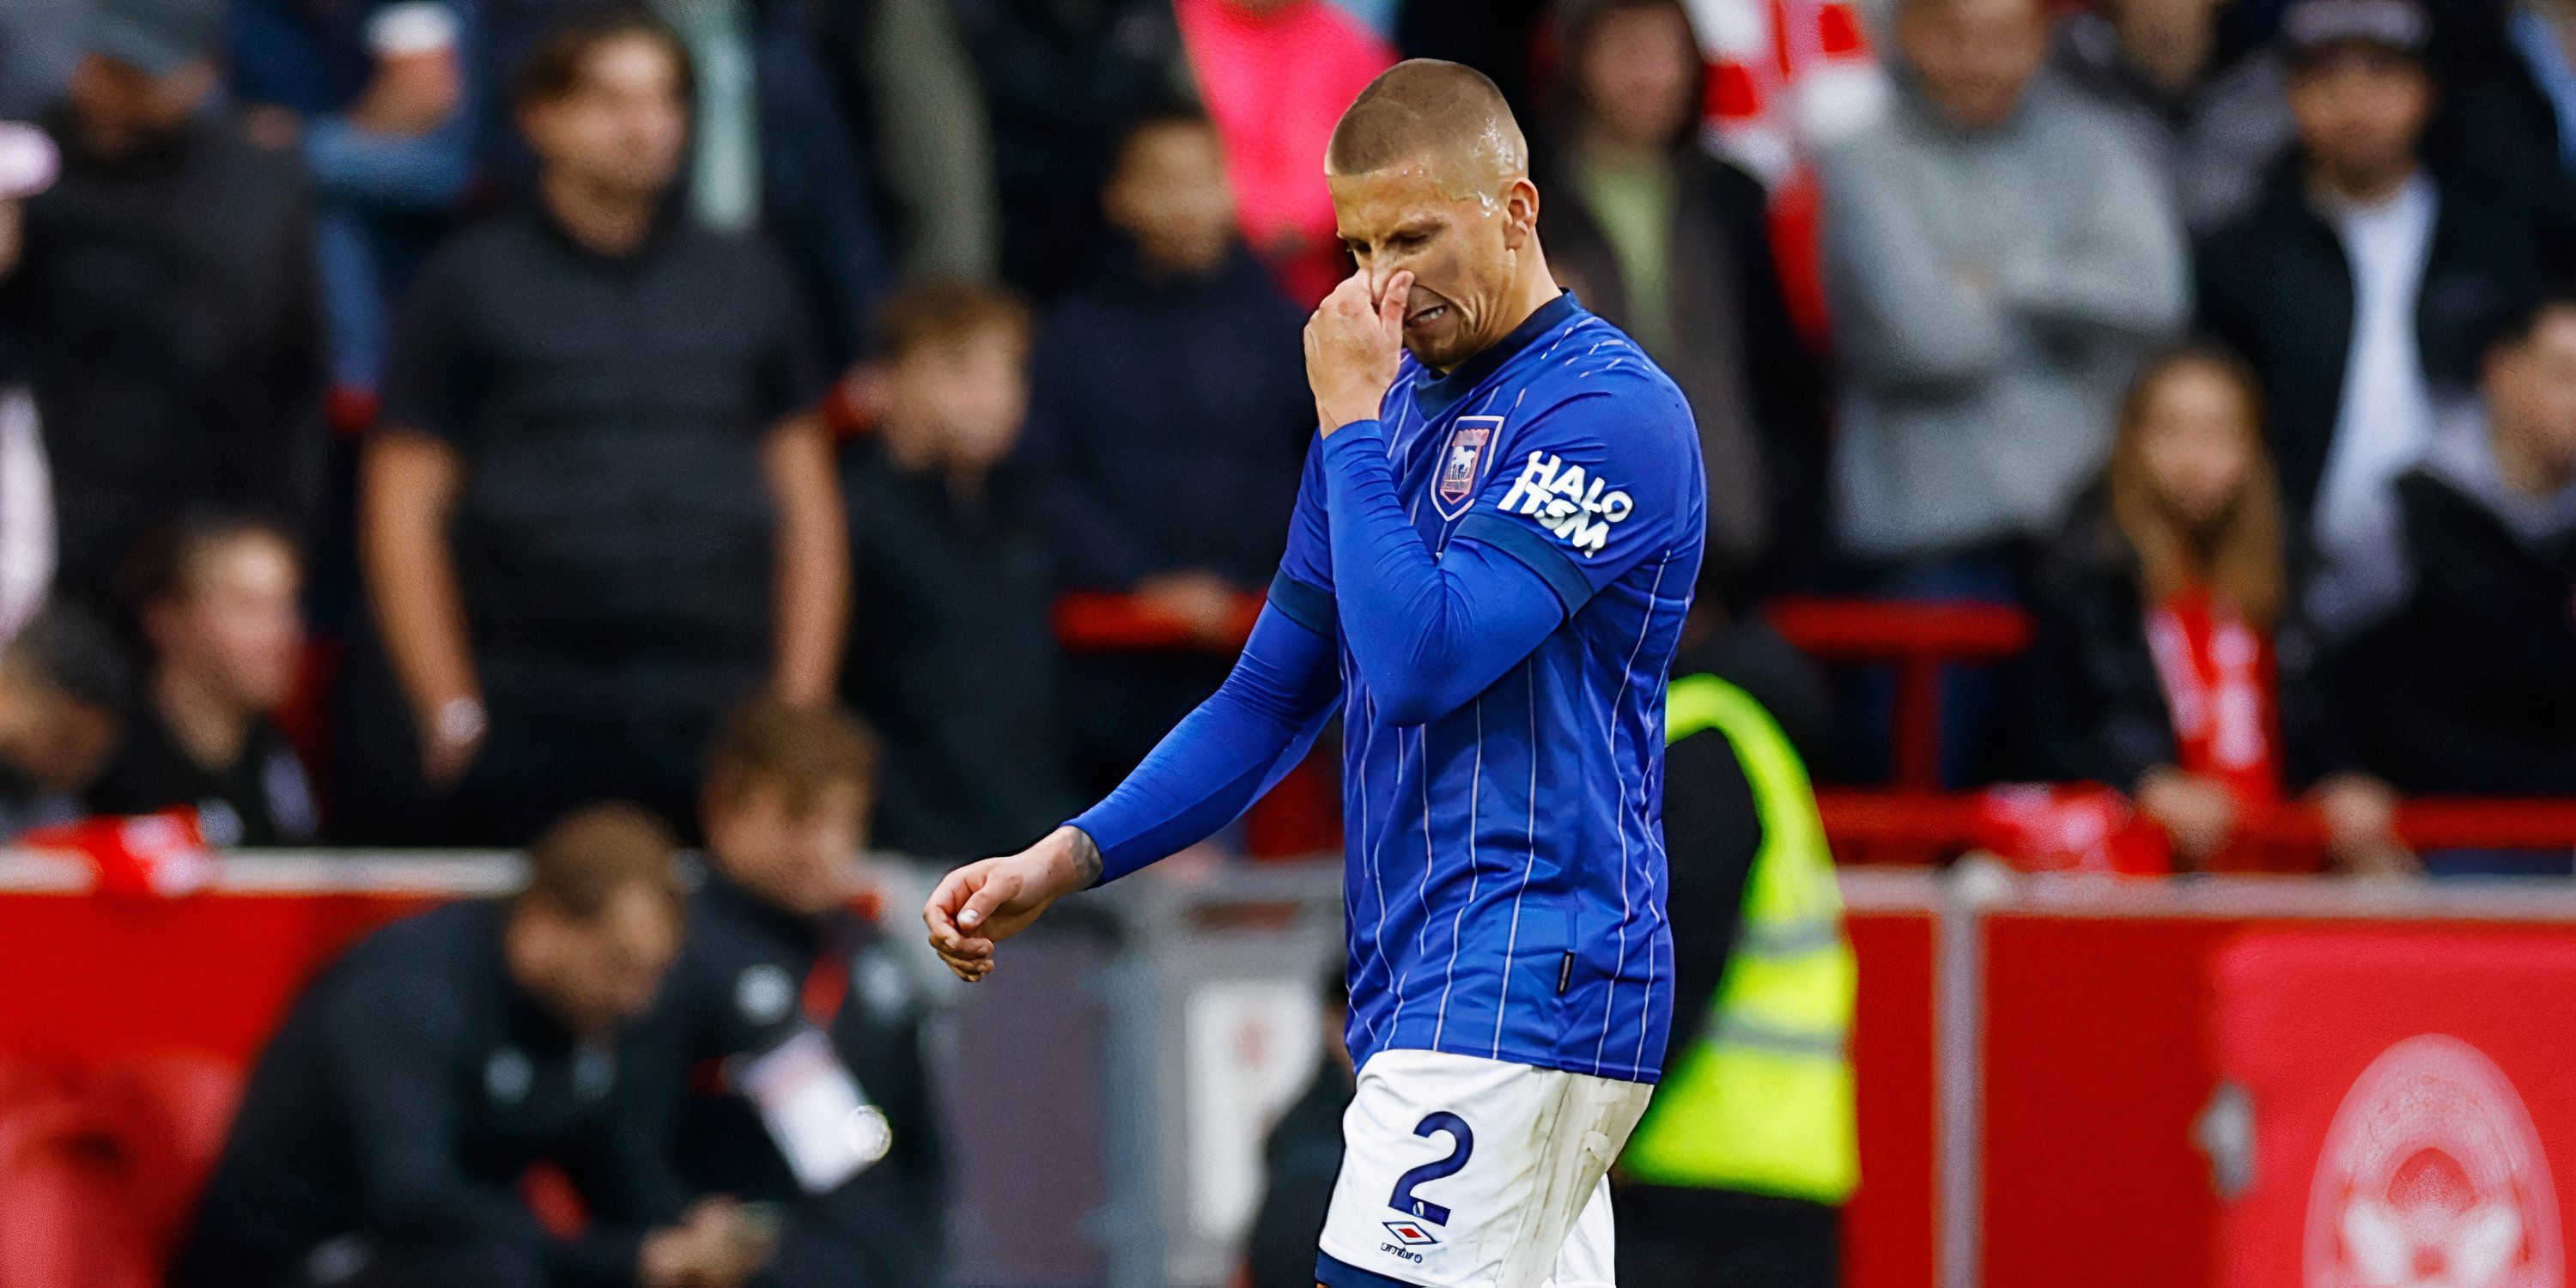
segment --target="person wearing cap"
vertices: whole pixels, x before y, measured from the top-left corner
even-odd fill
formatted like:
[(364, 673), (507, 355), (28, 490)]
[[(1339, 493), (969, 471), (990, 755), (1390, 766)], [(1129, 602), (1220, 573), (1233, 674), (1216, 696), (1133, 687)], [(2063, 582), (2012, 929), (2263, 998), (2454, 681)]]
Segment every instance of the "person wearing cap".
[(56, 604), (35, 618), (0, 648), (0, 845), (26, 829), (71, 821), (83, 813), (78, 796), (101, 773), (114, 753), (131, 685), (130, 670), (111, 632), (80, 610)]
[(0, 325), (23, 361), (50, 458), (59, 541), (58, 592), (101, 603), (111, 598), (113, 565), (152, 526), (190, 503), (255, 510), (304, 525), (317, 507), (322, 479), (324, 373), (311, 222), (302, 169), (293, 156), (255, 144), (217, 101), (222, 0), (94, 0), (82, 57), (45, 125), (63, 155), (60, 181), (24, 203), (24, 243), (17, 266), (0, 285)]
[(2390, 606), (2399, 519), (2393, 481), (2419, 459), (2432, 441), (2439, 403), (2471, 386), (2479, 363), (2476, 340), (2493, 318), (2539, 287), (2540, 251), (2528, 212), (2425, 164), (2421, 142), (2437, 91), (2424, 60), (2431, 19), (2415, 0), (2298, 0), (2284, 14), (2282, 36), (2299, 147), (2262, 203), (2208, 242), (2199, 261), (2201, 322), (2254, 364), (2265, 393), (2267, 428), (2294, 541), (2294, 582), (2309, 620), (2329, 643), (2347, 639)]
[[(169, 1280), (175, 1288), (736, 1288), (764, 1262), (771, 1243), (757, 1215), (725, 1199), (689, 1203), (640, 1092), (651, 1075), (641, 1018), (680, 948), (684, 923), (671, 831), (638, 807), (590, 805), (556, 822), (528, 849), (526, 884), (507, 898), (453, 904), (397, 921), (362, 939), (303, 992), (259, 1058)], [(555, 1235), (524, 1195), (524, 1177), (541, 1165), (555, 1167), (587, 1209), (587, 1229), (573, 1238)]]

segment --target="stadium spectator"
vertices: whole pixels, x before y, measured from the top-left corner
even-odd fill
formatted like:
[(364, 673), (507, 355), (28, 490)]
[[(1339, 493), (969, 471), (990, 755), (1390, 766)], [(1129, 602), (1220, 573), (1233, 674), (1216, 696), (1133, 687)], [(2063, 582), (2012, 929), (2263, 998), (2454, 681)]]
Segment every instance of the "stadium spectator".
[(1028, 312), (1015, 298), (992, 288), (959, 283), (926, 283), (903, 289), (888, 301), (879, 326), (885, 406), (876, 435), (851, 443), (843, 463), (858, 611), (845, 685), (852, 704), (884, 738), (886, 753), (874, 832), (882, 849), (924, 857), (954, 859), (1010, 850), (1060, 822), (1077, 807), (1050, 608), (1055, 575), (1048, 543), (1032, 520), (1025, 480), (1003, 465), (1018, 443), (1027, 409)]
[(1152, 110), (1196, 98), (1169, 0), (955, 0), (954, 7), (990, 115), (1003, 238), (1002, 271), (1008, 280), (1043, 300), (1079, 282), (1107, 233), (1097, 198), (1127, 123)]
[(1250, 1288), (1312, 1288), (1316, 1251), (1345, 1151), (1341, 1120), (1356, 1091), (1356, 1074), (1344, 1035), (1348, 991), (1338, 965), (1323, 982), (1320, 1001), (1323, 1052), (1310, 1082), (1272, 1125), (1263, 1145), (1264, 1188), (1246, 1246), (1246, 1270)]
[[(2463, 178), (2518, 202), (2541, 224), (2553, 279), (2562, 284), (2576, 274), (2576, 4), (2566, 0), (2513, 0), (2501, 6), (2502, 29), (2495, 40), (2457, 39), (2454, 46), (2485, 57), (2442, 70), (2443, 103), (2426, 149)], [(2495, 21), (2478, 7), (2469, 10), (2469, 24)]]
[[(689, 71), (683, 48), (658, 20), (632, 12), (566, 26), (531, 56), (516, 93), (521, 123), (544, 165), (534, 206), (460, 236), (422, 271), (397, 340), (380, 424), (363, 459), (361, 550), (374, 610), (429, 786), (448, 791), (446, 829), (451, 840), (513, 843), (572, 802), (624, 796), (683, 820), (693, 815), (698, 754), (721, 711), (761, 685), (792, 702), (824, 701), (837, 671), (847, 591), (845, 525), (785, 273), (754, 241), (695, 227), (667, 200), (687, 139)], [(384, 732), (402, 713), (344, 703), (341, 743), (372, 738), (373, 789), (388, 786)], [(360, 788), (355, 768), (342, 771), (344, 792)]]
[(2281, 58), (2257, 30), (2254, 5), (2233, 0), (2099, 0), (2067, 18), (2060, 26), (2051, 64), (2068, 82), (2125, 118), (2135, 130), (2144, 154), (2171, 185), (2177, 209), (2190, 233), (2204, 237), (2246, 212), (2261, 195), (2268, 175), (2294, 141)]
[(1617, 1237), (1619, 1282), (1637, 1288), (1754, 1283), (1769, 1288), (1826, 1288), (1839, 1283), (1841, 1210), (1855, 1168), (1848, 1054), (1850, 981), (1839, 906), (1816, 895), (1832, 871), (1805, 767), (1831, 725), (1824, 677), (1757, 617), (1730, 617), (1718, 596), (1696, 596), (1673, 674), (1665, 824), (1672, 945), (1674, 1035), (1663, 1058), (1658, 1097), (1622, 1154)]
[[(2483, 363), (2483, 401), (2459, 406), (2448, 418), (2424, 464), (2401, 477), (2396, 487), (2408, 588), (2394, 613), (2354, 642), (2348, 705), (2358, 728), (2361, 757), (2409, 793), (2576, 795), (2576, 554), (2576, 302), (2561, 297), (2520, 313), (2489, 348)], [(2567, 853), (2561, 849), (2541, 870), (2567, 872)], [(2460, 856), (2427, 856), (2436, 872), (2456, 864)], [(2508, 859), (2503, 870), (2535, 870)]]
[[(528, 885), (507, 901), (456, 904), (398, 921), (360, 942), (303, 994), (259, 1059), (170, 1281), (179, 1288), (278, 1288), (319, 1283), (413, 1286), (739, 1288), (768, 1252), (768, 1243), (739, 1204), (713, 1199), (686, 1207), (639, 1094), (640, 1017), (680, 948), (682, 927), (670, 831), (640, 808), (593, 805), (556, 823), (530, 848)], [(590, 1228), (576, 1239), (555, 1238), (521, 1196), (522, 1176), (540, 1163), (558, 1167), (584, 1201)]]
[[(0, 332), (0, 648), (41, 606), (52, 584), (57, 554), (51, 481), (34, 402), (8, 336)], [(59, 170), (59, 155), (50, 138), (39, 129), (22, 123), (0, 120), (0, 281), (5, 281), (15, 266), (22, 244), (25, 199), (49, 187)]]
[[(733, 712), (710, 752), (701, 819), (710, 871), (689, 901), (689, 939), (657, 1010), (657, 1022), (684, 1049), (669, 1070), (722, 1067), (721, 1090), (699, 1087), (687, 1095), (677, 1123), (674, 1157), (692, 1191), (778, 1206), (784, 1214), (778, 1250), (759, 1282), (766, 1288), (937, 1288), (946, 1266), (944, 1158), (921, 1047), (922, 1000), (887, 930), (852, 908), (866, 875), (855, 867), (865, 843), (879, 755), (872, 738), (845, 713), (763, 700)], [(801, 1062), (819, 1085), (843, 1090), (890, 1134), (851, 1142), (817, 1130), (773, 1084), (780, 1071)]]
[[(1845, 378), (1832, 475), (1837, 532), (1867, 592), (1892, 597), (2009, 600), (2017, 593), (2023, 544), (2052, 532), (2105, 457), (2116, 401), (2140, 352), (2178, 327), (2188, 302), (2184, 247), (2169, 197), (2116, 117), (2040, 73), (2049, 27), (2038, 0), (1904, 0), (1897, 15), (1898, 48), (1909, 73), (1888, 119), (1823, 151), (1826, 267)], [(1991, 683), (1970, 674), (1951, 683), (1943, 770), (1953, 783), (1969, 777), (1997, 699)]]
[(1395, 57), (1385, 42), (1332, 0), (1175, 0), (1176, 17), (1209, 116), (1222, 136), (1227, 171), (1245, 237), (1276, 273), (1288, 295), (1311, 308), (1351, 269), (1341, 244), (1323, 170), (1327, 141), (1342, 111)]
[(83, 36), (88, 20), (88, 0), (0, 0), (0, 119), (27, 118), (54, 105), (81, 55)]
[(203, 834), (215, 845), (275, 846), (310, 843), (318, 830), (314, 801), (304, 768), (270, 715), (291, 696), (301, 660), (305, 629), (298, 603), (303, 573), (294, 547), (283, 532), (265, 521), (211, 515), (185, 517), (152, 534), (129, 559), (125, 580), (151, 660), (140, 695), (125, 716), (121, 746), (86, 796), (92, 812), (130, 816), (182, 805), (197, 810)]
[(2327, 823), (2329, 858), (2345, 869), (2388, 873), (2412, 866), (2391, 832), (2394, 797), (2385, 784), (2350, 770), (2340, 720), (2289, 596), (2279, 501), (2262, 437), (2259, 387), (2241, 359), (2220, 349), (2185, 345), (2147, 363), (2122, 408), (2109, 471), (2041, 562), (2030, 599), (2038, 631), (2029, 657), (2032, 746), (2040, 775), (2063, 781), (2093, 781), (2119, 788), (2166, 831), (2182, 869), (2265, 866), (2270, 856), (2236, 843), (2242, 828), (2305, 787)]
[(319, 499), (325, 350), (304, 176), (294, 156), (250, 142), (235, 117), (214, 103), (222, 0), (96, 0), (84, 53), (49, 124), (64, 157), (60, 182), (25, 203), (24, 248), (16, 271), (0, 284), (0, 328), (12, 336), (33, 389), (54, 479), (62, 591), (107, 603), (113, 565), (151, 527), (189, 503), (246, 507), (281, 516), (300, 531)]
[(38, 615), (0, 649), (0, 843), (30, 828), (72, 821), (84, 813), (78, 799), (113, 754), (131, 682), (123, 655), (112, 634), (80, 610), (56, 604)]
[(1810, 557), (1822, 547), (1823, 388), (1787, 312), (1771, 250), (1764, 189), (1749, 173), (1697, 147), (1704, 66), (1681, 0), (1586, 0), (1563, 9), (1557, 44), (1566, 76), (1549, 146), (1541, 149), (1542, 226), (1552, 271), (1593, 310), (1634, 336), (1687, 394), (1697, 421), (1710, 489), (1710, 558), (1723, 572), (1703, 584), (1722, 588), (1773, 550)]
[(2475, 379), (2476, 337), (2496, 313), (2539, 282), (2539, 253), (2525, 212), (2428, 171), (2417, 151), (2435, 94), (2422, 58), (2429, 22), (2413, 0), (2300, 0), (2285, 15), (2290, 100), (2300, 136), (2299, 159), (2252, 212), (2214, 237), (2200, 258), (2200, 309), (2206, 327), (2251, 359), (2263, 382), (2271, 444), (2280, 469), (2306, 618), (2328, 639), (2341, 639), (2386, 606), (2397, 521), (2392, 481), (2418, 459), (2433, 436), (2436, 398)]
[(874, 0), (828, 7), (825, 12), (859, 20), (855, 29), (827, 26), (823, 37), (828, 52), (846, 51), (851, 64), (842, 79), (862, 87), (860, 114), (869, 123), (875, 170), (900, 214), (899, 266), (908, 278), (992, 279), (1000, 269), (1001, 219), (995, 187), (994, 144), (986, 110), (955, 11), (942, 0)]
[(648, 12), (670, 25), (691, 61), (691, 137), (678, 190), (692, 220), (719, 233), (762, 235), (788, 268), (818, 352), (836, 363), (853, 357), (863, 339), (865, 321), (891, 280), (890, 255), (861, 124), (859, 73), (849, 65), (863, 8), (846, 0), (770, 4), (757, 0), (518, 0), (478, 4), (476, 65), (495, 92), (476, 107), (482, 172), (496, 191), (525, 195), (537, 187), (540, 163), (511, 124), (516, 108), (504, 99), (530, 54), (565, 25)]
[(1534, 69), (1541, 56), (1540, 46), (1552, 0), (1402, 0), (1397, 10), (1394, 37), (1400, 53), (1404, 58), (1434, 58), (1463, 63), (1489, 76), (1501, 90), (1519, 120), (1538, 120)]
[(435, 243), (448, 232), (474, 169), (473, 91), (465, 84), (466, 12), (440, 0), (370, 0), (366, 3), (323, 3), (316, 0), (234, 0), (231, 11), (229, 85), (264, 130), (296, 141), (317, 191), (316, 242), (329, 311), (333, 380), (340, 388), (372, 394), (379, 383), (390, 309)]
[(1237, 238), (1217, 131), (1203, 118), (1173, 114), (1149, 117), (1131, 129), (1102, 197), (1108, 220), (1120, 235), (1101, 276), (1049, 310), (1032, 357), (1032, 413), (1021, 459), (1064, 586), (1133, 593), (1192, 632), (1207, 654), (1077, 658), (1072, 662), (1072, 714), (1087, 779), (1104, 792), (1224, 678), (1244, 596), (1263, 589), (1276, 568), (1315, 414), (1302, 367), (1302, 312), (1282, 295)]
[(2182, 247), (2168, 200), (2113, 117), (2038, 74), (2048, 27), (2037, 0), (1905, 0), (1897, 27), (1912, 86), (1890, 121), (1826, 154), (1828, 266), (1848, 375), (1835, 475), (1842, 536), (1858, 557), (1895, 570), (1886, 587), (1904, 594), (1941, 577), (1976, 579), (2002, 543), (2048, 532), (2104, 457), (2112, 408), (2139, 352), (2180, 324), (2187, 288)]

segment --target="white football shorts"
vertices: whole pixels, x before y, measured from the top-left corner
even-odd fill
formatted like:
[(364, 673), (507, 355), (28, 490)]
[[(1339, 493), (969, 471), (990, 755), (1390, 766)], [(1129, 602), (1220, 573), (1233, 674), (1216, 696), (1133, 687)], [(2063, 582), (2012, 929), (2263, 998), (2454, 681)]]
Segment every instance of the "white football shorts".
[(1653, 1086), (1448, 1053), (1403, 1049), (1378, 1052), (1359, 1070), (1357, 1093), (1344, 1118), (1345, 1153), (1322, 1236), (1316, 1278), (1330, 1288), (1385, 1288), (1389, 1284), (1447, 1288), (1611, 1288), (1615, 1281), (1614, 1240), (1607, 1171), (1646, 1108)]

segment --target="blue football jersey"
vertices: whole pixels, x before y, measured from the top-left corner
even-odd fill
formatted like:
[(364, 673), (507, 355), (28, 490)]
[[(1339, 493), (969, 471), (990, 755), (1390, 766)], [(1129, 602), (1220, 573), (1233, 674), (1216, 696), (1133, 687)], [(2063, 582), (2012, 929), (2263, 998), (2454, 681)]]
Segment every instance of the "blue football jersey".
[[(1384, 720), (1346, 643), (1342, 652), (1350, 1049), (1359, 1061), (1382, 1049), (1429, 1049), (1619, 1079), (1651, 1081), (1659, 1074), (1670, 1016), (1673, 962), (1665, 908), (1666, 865), (1661, 821), (1665, 683), (1699, 569), (1706, 520), (1705, 481), (1695, 425), (1683, 395), (1630, 338), (1563, 294), (1503, 341), (1442, 377), (1405, 358), (1380, 412), (1406, 513), (1436, 555), (1458, 540), (1481, 543), (1536, 569), (1569, 608), (1567, 619), (1532, 653), (1469, 703), (1427, 724), (1401, 727)], [(1309, 462), (1274, 598), (1300, 601), (1301, 617), (1329, 611), (1333, 585), (1320, 449)]]

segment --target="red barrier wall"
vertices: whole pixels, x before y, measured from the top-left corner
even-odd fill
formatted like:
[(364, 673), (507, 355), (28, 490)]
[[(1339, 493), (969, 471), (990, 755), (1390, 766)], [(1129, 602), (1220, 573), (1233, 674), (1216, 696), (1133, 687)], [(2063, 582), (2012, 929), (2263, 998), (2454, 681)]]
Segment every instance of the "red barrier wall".
[[(246, 1063), (304, 982), (365, 931), (431, 902), (419, 896), (351, 894), (219, 894), (172, 902), (115, 901), (76, 895), (0, 894), (0, 977), (13, 983), (0, 991), (0, 1057), (66, 1068), (174, 1053), (205, 1055)], [(1848, 1282), (1855, 1288), (1920, 1288), (1931, 1281), (1934, 1247), (1932, 1051), (1933, 922), (1925, 913), (1859, 914), (1851, 921), (1862, 981), (1855, 1039), (1863, 1182), (1847, 1213)]]
[(304, 980), (365, 931), (431, 902), (413, 895), (222, 895), (172, 902), (119, 901), (79, 896), (0, 894), (0, 980), (12, 981), (0, 994), (0, 1055), (35, 1061), (76, 1063), (179, 1052), (243, 1060), (255, 1052)]
[(1859, 994), (1853, 1043), (1862, 1180), (1845, 1213), (1846, 1288), (1922, 1288), (1932, 1282), (1935, 1250), (1935, 1124), (1932, 1070), (1934, 1048), (1934, 922), (1927, 913), (1853, 913), (1848, 922), (1859, 964)]
[[(2006, 915), (1991, 916), (1987, 923), (1983, 1232), (1984, 1283), (1993, 1288), (2054, 1288), (2074, 1281), (2102, 1288), (2200, 1288), (2217, 1282), (2226, 1211), (2192, 1131), (2222, 1077), (2215, 1037), (2227, 998), (2217, 981), (2221, 956), (2242, 938), (2283, 933), (2369, 934), (2376, 943), (2421, 941), (2420, 975), (2442, 970), (2461, 933), (2458, 927), (2369, 921), (2207, 916), (2135, 918)], [(2481, 928), (2478, 942), (2527, 945), (2536, 968), (2576, 950), (2576, 926)], [(2389, 993), (2356, 973), (2343, 991), (2317, 990), (2308, 1005), (2370, 1013), (2387, 1009)], [(2314, 1071), (2305, 1090), (2332, 1109), (2358, 1068)], [(2276, 1098), (2256, 1105), (2256, 1138), (2285, 1129)], [(2525, 1085), (2522, 1094), (2535, 1101), (2576, 1096), (2576, 1087)], [(2294, 1057), (2310, 1039), (2285, 1027), (2271, 1039)]]

